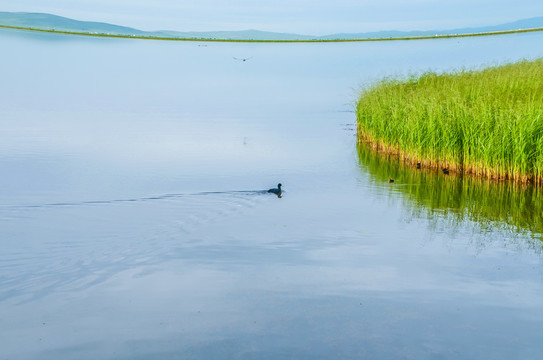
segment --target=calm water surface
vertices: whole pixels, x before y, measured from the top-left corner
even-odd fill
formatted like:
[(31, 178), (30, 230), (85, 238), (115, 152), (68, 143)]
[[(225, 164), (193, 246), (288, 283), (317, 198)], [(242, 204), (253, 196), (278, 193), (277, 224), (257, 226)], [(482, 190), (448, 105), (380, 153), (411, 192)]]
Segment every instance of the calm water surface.
[[(373, 156), (356, 146), (354, 103), (359, 90), (382, 77), (487, 66), (518, 59), (543, 57), (543, 34), (403, 42), (324, 44), (222, 44), (79, 38), (1, 30), (0, 35), (1, 55), (0, 123), (0, 359), (304, 359), (537, 359), (543, 356), (543, 270), (541, 259), (541, 200), (539, 192), (419, 172)], [(286, 193), (281, 199), (262, 191), (282, 182)], [(397, 179), (394, 185), (386, 183), (389, 176)], [(253, 57), (240, 63), (233, 58)]]

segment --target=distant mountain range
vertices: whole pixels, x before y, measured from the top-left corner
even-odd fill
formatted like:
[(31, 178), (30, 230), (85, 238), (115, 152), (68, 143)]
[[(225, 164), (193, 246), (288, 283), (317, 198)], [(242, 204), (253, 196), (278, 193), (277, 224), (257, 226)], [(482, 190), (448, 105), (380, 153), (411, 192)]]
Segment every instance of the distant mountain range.
[(317, 36), (283, 33), (278, 33), (253, 30), (231, 31), (195, 32), (163, 31), (144, 31), (133, 28), (98, 22), (80, 21), (50, 14), (40, 13), (6, 12), (0, 12), (0, 25), (34, 28), (39, 29), (88, 33), (136, 36), (163, 37), (200, 39), (229, 39), (252, 40), (312, 40), (351, 39), (378, 39), (442, 35), (481, 33), (524, 29), (543, 28), (543, 17), (536, 17), (498, 25), (492, 26), (443, 30), (417, 31), (385, 31), (358, 33), (340, 33), (322, 36)]

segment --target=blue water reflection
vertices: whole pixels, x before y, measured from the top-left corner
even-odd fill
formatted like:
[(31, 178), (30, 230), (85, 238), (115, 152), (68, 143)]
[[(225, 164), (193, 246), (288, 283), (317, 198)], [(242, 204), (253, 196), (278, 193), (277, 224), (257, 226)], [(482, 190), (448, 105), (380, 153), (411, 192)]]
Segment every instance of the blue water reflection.
[[(4, 51), (0, 61), (5, 86), (0, 87), (0, 185), (3, 189), (0, 207), (0, 343), (4, 357), (12, 359), (165, 359), (254, 358), (481, 359), (531, 359), (541, 354), (542, 296), (541, 258), (529, 236), (502, 228), (482, 228), (468, 217), (449, 226), (450, 218), (435, 211), (430, 219), (413, 215), (402, 194), (359, 165), (355, 139), (353, 105), (359, 88), (382, 77), (487, 65), (543, 55), (538, 46), (543, 36), (537, 33), (494, 37), (402, 42), (335, 44), (208, 44), (105, 39), (85, 39), (1, 30), (0, 42)], [(265, 191), (280, 182), (286, 192), (281, 199)], [(253, 57), (241, 63), (232, 57)]]

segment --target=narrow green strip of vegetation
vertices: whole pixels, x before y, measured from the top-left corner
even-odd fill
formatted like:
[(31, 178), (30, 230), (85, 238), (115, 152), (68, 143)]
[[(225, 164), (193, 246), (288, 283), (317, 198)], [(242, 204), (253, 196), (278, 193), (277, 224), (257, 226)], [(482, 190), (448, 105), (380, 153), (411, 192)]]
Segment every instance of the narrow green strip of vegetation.
[(438, 34), (431, 36), (387, 37), (389, 38), (367, 38), (345, 39), (314, 39), (298, 40), (294, 39), (290, 40), (267, 40), (245, 39), (230, 39), (208, 38), (189, 38), (167, 37), (121, 34), (114, 34), (94, 33), (75, 31), (47, 29), (6, 25), (0, 25), (1, 28), (17, 30), (41, 32), (71, 35), (97, 37), (134, 39), (149, 40), (178, 41), (195, 41), (218, 42), (239, 42), (262, 43), (308, 43), (351, 42), (389, 41), (408, 40), (419, 40), (436, 39), (453, 38), (470, 37), (513, 34), (518, 33), (536, 32), (543, 31), (543, 28), (520, 29), (489, 32), (458, 34)]
[(421, 163), (422, 167), (446, 168), (450, 171), (470, 173), (496, 179), (510, 179), (541, 184), (543, 180), (543, 58), (488, 68), (481, 71), (461, 71), (449, 74), (426, 73), (403, 81), (386, 78), (363, 92), (357, 104), (358, 142), (369, 142), (376, 150), (395, 154), (412, 163)]

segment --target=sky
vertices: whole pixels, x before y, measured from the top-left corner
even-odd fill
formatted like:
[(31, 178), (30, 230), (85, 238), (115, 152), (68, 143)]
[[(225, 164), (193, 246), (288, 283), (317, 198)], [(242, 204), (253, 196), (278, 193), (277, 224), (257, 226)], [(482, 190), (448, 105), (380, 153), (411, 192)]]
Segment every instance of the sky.
[(105, 22), (147, 30), (205, 31), (257, 29), (265, 31), (284, 32), (311, 35), (323, 35), (344, 32), (350, 33), (389, 30), (442, 30), (466, 27), (475, 27), (500, 24), (532, 17), (543, 16), (543, 0), (337, 0), (137, 0), (0, 0), (0, 11), (21, 12), (44, 12), (80, 20)]

